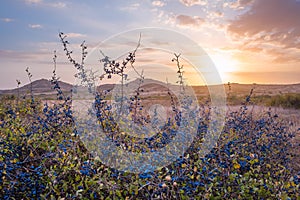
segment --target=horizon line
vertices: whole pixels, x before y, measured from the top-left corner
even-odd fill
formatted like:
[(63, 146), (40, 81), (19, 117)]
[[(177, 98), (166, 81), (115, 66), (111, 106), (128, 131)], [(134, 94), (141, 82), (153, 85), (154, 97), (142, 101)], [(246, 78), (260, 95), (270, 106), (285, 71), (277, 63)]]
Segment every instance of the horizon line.
[[(300, 83), (300, 82), (290, 83), (258, 83), (254, 82), (250, 83), (236, 82), (223, 82), (222, 85), (234, 84), (247, 85), (299, 85)], [(10, 90), (17, 89), (17, 86), (10, 88), (1, 88), (0, 86), (0, 91)], [(39, 79), (35, 79), (31, 81), (34, 82), (42, 80), (46, 80), (50, 82), (51, 79), (43, 78), (37, 78)], [(209, 86), (206, 84), (193, 85), (195, 84), (191, 85), (186, 85), (191, 87), (202, 86)], [(70, 83), (70, 82), (63, 80), (59, 80), (59, 81), (73, 86), (75, 85)], [(24, 84), (21, 84), (20, 87), (23, 87), (30, 84), (30, 82), (29, 81)], [(112, 84), (118, 84), (116, 83), (104, 83), (97, 86)], [(162, 81), (151, 78), (144, 78), (147, 79), (151, 79), (157, 81), (164, 82)], [(213, 85), (208, 85), (210, 86), (221, 85), (219, 84), (211, 84)], [(176, 85), (177, 84), (171, 83), (172, 85)]]

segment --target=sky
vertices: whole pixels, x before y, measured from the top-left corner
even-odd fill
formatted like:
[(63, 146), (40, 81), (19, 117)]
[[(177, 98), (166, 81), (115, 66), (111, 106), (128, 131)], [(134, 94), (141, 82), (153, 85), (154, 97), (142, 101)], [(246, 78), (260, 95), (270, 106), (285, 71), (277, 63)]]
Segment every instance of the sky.
[[(181, 34), (193, 41), (206, 52), (219, 73), (222, 82), (277, 84), (285, 84), (300, 83), (300, 0), (294, 0), (155, 0), (116, 0), (112, 1), (98, 0), (64, 0), (2, 0), (0, 10), (0, 89), (16, 88), (16, 79), (20, 80), (22, 84), (28, 83), (25, 70), (28, 66), (33, 76), (33, 81), (42, 78), (50, 79), (53, 68), (53, 51), (57, 50), (57, 72), (61, 80), (71, 83), (75, 81), (74, 74), (76, 70), (68, 62), (64, 54), (62, 45), (58, 36), (60, 31), (66, 34), (75, 58), (80, 59), (80, 44), (85, 40), (88, 47), (88, 52), (97, 52), (100, 57), (99, 48), (109, 47), (119, 53), (120, 51), (117, 40), (112, 40), (119, 34), (131, 30), (152, 27), (173, 31), (177, 35)], [(151, 41), (157, 45), (156, 51), (146, 46), (147, 36), (141, 33), (141, 50), (137, 54), (137, 67), (154, 69), (158, 62), (164, 63), (166, 69), (174, 63), (170, 62), (173, 55), (165, 51), (173, 52), (170, 45), (158, 36)], [(195, 73), (186, 66), (186, 78), (191, 77), (191, 84), (201, 84)], [(180, 47), (188, 48), (188, 44), (178, 41), (174, 36), (175, 44)], [(131, 44), (131, 51), (136, 45), (140, 36), (136, 35), (136, 40), (126, 41)], [(147, 76), (157, 76), (160, 65)], [(189, 60), (185, 60), (183, 65), (188, 65)], [(158, 51), (159, 48), (164, 50)]]

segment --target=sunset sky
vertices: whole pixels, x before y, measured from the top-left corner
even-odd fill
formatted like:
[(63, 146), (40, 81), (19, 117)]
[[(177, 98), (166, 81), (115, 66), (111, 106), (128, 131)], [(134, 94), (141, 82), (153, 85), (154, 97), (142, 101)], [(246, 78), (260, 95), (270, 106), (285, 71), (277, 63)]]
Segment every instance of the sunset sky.
[(2, 0), (0, 8), (0, 89), (16, 88), (16, 79), (20, 79), (23, 84), (28, 83), (25, 71), (26, 67), (30, 68), (34, 80), (42, 78), (50, 78), (53, 69), (52, 58), (54, 49), (58, 51), (58, 73), (62, 80), (72, 83), (75, 70), (67, 63), (63, 53), (63, 49), (58, 37), (60, 31), (66, 33), (71, 43), (71, 47), (78, 50), (81, 43), (84, 39), (89, 47), (96, 47), (98, 43), (114, 35), (127, 30), (146, 27), (155, 27), (173, 30), (190, 38), (206, 51), (211, 58), (219, 72), (223, 82), (254, 83), (270, 83), (274, 84), (293, 83), (300, 83), (300, 0), (165, 0), (158, 1), (144, 0), (123, 0), (105, 1), (87, 0), (83, 1), (75, 0)]

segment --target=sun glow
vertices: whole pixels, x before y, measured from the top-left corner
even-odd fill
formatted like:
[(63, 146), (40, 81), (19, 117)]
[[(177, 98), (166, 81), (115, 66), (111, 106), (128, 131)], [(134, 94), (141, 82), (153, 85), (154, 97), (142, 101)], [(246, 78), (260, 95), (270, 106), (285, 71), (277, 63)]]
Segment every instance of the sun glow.
[(224, 82), (227, 82), (231, 80), (231, 78), (229, 74), (232, 72), (236, 72), (238, 69), (238, 62), (229, 55), (215, 54), (211, 55), (210, 56), (221, 77)]

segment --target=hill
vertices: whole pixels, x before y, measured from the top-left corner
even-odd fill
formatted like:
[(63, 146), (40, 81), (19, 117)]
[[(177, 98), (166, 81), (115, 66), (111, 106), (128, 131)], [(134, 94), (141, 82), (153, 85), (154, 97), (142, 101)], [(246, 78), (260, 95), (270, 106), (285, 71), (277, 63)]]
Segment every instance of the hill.
[[(273, 96), (285, 94), (300, 94), (300, 83), (296, 84), (277, 84), (279, 85), (271, 84), (243, 84), (233, 83), (229, 85), (224, 83), (224, 86), (227, 96), (236, 97), (239, 99), (245, 97), (243, 96), (248, 95), (252, 88), (254, 90), (254, 96)], [(50, 80), (44, 79), (38, 79), (40, 80), (33, 81), (31, 86), (29, 83), (23, 86), (18, 89), (17, 88), (9, 90), (0, 90), (0, 95), (14, 95), (18, 94), (18, 90), (21, 95), (25, 94), (30, 92), (31, 87), (34, 94), (38, 96), (43, 96), (47, 97), (52, 96), (57, 93), (52, 89)], [(154, 92), (156, 95), (160, 93), (164, 93), (167, 91), (167, 87), (165, 83), (151, 79), (145, 79), (143, 82), (142, 87), (147, 94), (150, 95)], [(192, 86), (196, 96), (201, 97), (209, 97), (209, 91), (207, 86)], [(59, 80), (59, 84), (63, 92), (70, 92), (74, 85)], [(118, 86), (118, 84), (104, 84), (97, 87), (100, 91), (105, 90), (112, 90)], [(126, 84), (125, 89), (131, 88), (138, 88), (139, 80), (137, 79)], [(177, 88), (178, 86), (173, 85), (169, 85), (170, 88)]]
[[(6, 95), (13, 94), (17, 94), (18, 92), (21, 94), (25, 94), (30, 92), (32, 86), (32, 90), (35, 95), (48, 94), (54, 94), (55, 92), (52, 88), (51, 82), (49, 80), (45, 79), (38, 79), (40, 80), (33, 81), (30, 85), (30, 83), (23, 86), (18, 89), (18, 88), (13, 89), (9, 90), (0, 90), (0, 94), (3, 95), (8, 94)], [(70, 84), (66, 83), (62, 81), (59, 81), (59, 84), (63, 92), (64, 91), (69, 91), (71, 90), (73, 86)]]

